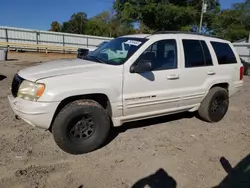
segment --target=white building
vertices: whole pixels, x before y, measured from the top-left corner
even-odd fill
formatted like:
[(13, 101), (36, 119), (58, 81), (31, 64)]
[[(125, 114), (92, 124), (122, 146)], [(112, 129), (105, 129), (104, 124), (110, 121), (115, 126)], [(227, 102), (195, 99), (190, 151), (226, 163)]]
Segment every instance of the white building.
[(238, 41), (235, 41), (233, 44), (238, 52), (241, 58), (249, 62), (250, 62), (250, 36), (249, 34), (249, 39), (245, 38)]

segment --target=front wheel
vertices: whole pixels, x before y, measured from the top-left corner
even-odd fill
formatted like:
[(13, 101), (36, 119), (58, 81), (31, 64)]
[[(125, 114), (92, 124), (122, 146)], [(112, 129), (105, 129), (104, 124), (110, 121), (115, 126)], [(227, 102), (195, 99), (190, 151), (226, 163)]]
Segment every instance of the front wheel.
[(200, 117), (204, 120), (208, 122), (218, 122), (223, 119), (228, 110), (229, 102), (229, 98), (227, 90), (223, 88), (219, 87), (215, 87), (210, 90), (205, 98), (202, 102), (200, 108), (198, 109), (198, 113)]
[(108, 116), (103, 107), (96, 102), (92, 100), (79, 100), (71, 103), (67, 105), (60, 111), (55, 120), (52, 126), (52, 132), (55, 141), (60, 148), (64, 151), (71, 154), (82, 154), (90, 152), (96, 149), (102, 145), (105, 141), (109, 133), (110, 129), (110, 121)]

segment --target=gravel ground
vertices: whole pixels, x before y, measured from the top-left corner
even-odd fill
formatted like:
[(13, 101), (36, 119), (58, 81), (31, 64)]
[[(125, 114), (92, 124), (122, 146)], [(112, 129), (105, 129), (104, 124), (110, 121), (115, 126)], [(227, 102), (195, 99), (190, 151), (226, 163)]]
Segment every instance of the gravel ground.
[(249, 154), (250, 140), (250, 77), (244, 77), (244, 88), (231, 99), (229, 111), (226, 116), (221, 122), (214, 124), (206, 123), (196, 118), (191, 114), (186, 113), (130, 123), (114, 129), (108, 143), (100, 149), (89, 154), (74, 156), (67, 154), (60, 150), (54, 142), (51, 134), (42, 130), (34, 128), (22, 121), (14, 119), (14, 115), (9, 107), (6, 96), (10, 93), (9, 88), (14, 74), (20, 69), (35, 63), (39, 63), (53, 59), (76, 57), (76, 55), (24, 53), (10, 53), (11, 61), (0, 62), (0, 124), (1, 128), (0, 137), (0, 188), (33, 188), (38, 187), (81, 188), (85, 187), (96, 188), (102, 187), (115, 188), (143, 187), (148, 183), (147, 187), (188, 188), (208, 188), (218, 185), (227, 175), (220, 162), (220, 158), (225, 157), (233, 167)]

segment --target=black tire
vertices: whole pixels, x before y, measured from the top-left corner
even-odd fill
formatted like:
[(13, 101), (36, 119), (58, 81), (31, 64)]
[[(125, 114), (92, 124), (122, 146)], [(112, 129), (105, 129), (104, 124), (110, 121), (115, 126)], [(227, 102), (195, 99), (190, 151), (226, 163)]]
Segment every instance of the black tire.
[(247, 68), (246, 73), (247, 76), (250, 76), (250, 68)]
[(105, 141), (109, 133), (110, 129), (110, 122), (109, 117), (105, 110), (101, 105), (96, 102), (92, 100), (79, 100), (71, 103), (67, 105), (60, 111), (55, 120), (52, 126), (52, 132), (54, 139), (56, 143), (62, 150), (66, 152), (74, 155), (87, 153), (99, 148)]
[(213, 87), (208, 93), (204, 100), (203, 100), (199, 109), (198, 108), (198, 113), (199, 117), (205, 121), (213, 123), (214, 122), (218, 122), (223, 119), (228, 110), (229, 102), (229, 98), (227, 90), (223, 88), (219, 87)]

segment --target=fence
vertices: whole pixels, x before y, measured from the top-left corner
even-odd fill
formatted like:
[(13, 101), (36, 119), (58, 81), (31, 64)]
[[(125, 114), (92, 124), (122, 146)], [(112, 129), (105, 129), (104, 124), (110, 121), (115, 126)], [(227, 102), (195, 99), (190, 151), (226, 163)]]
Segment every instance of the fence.
[(108, 41), (112, 39), (112, 38), (94, 36), (86, 35), (75, 34), (45, 31), (26, 29), (8, 27), (4, 27), (0, 26), (0, 47), (6, 47), (9, 49), (14, 49), (37, 50), (51, 50), (75, 51), (81, 47), (86, 47), (88, 48), (95, 47), (104, 41)]
[[(17, 49), (25, 50), (48, 51), (46, 50), (52, 51), (76, 52), (78, 48), (88, 48), (95, 47), (104, 41), (108, 41), (113, 38), (102, 37), (96, 36), (84, 35), (65, 33), (46, 31), (26, 29), (0, 26), (0, 47), (4, 47), (10, 49), (19, 50)], [(240, 56), (246, 61), (250, 62), (250, 43), (233, 43)]]
[(241, 58), (248, 62), (250, 62), (250, 43), (233, 43), (233, 44), (235, 47)]

